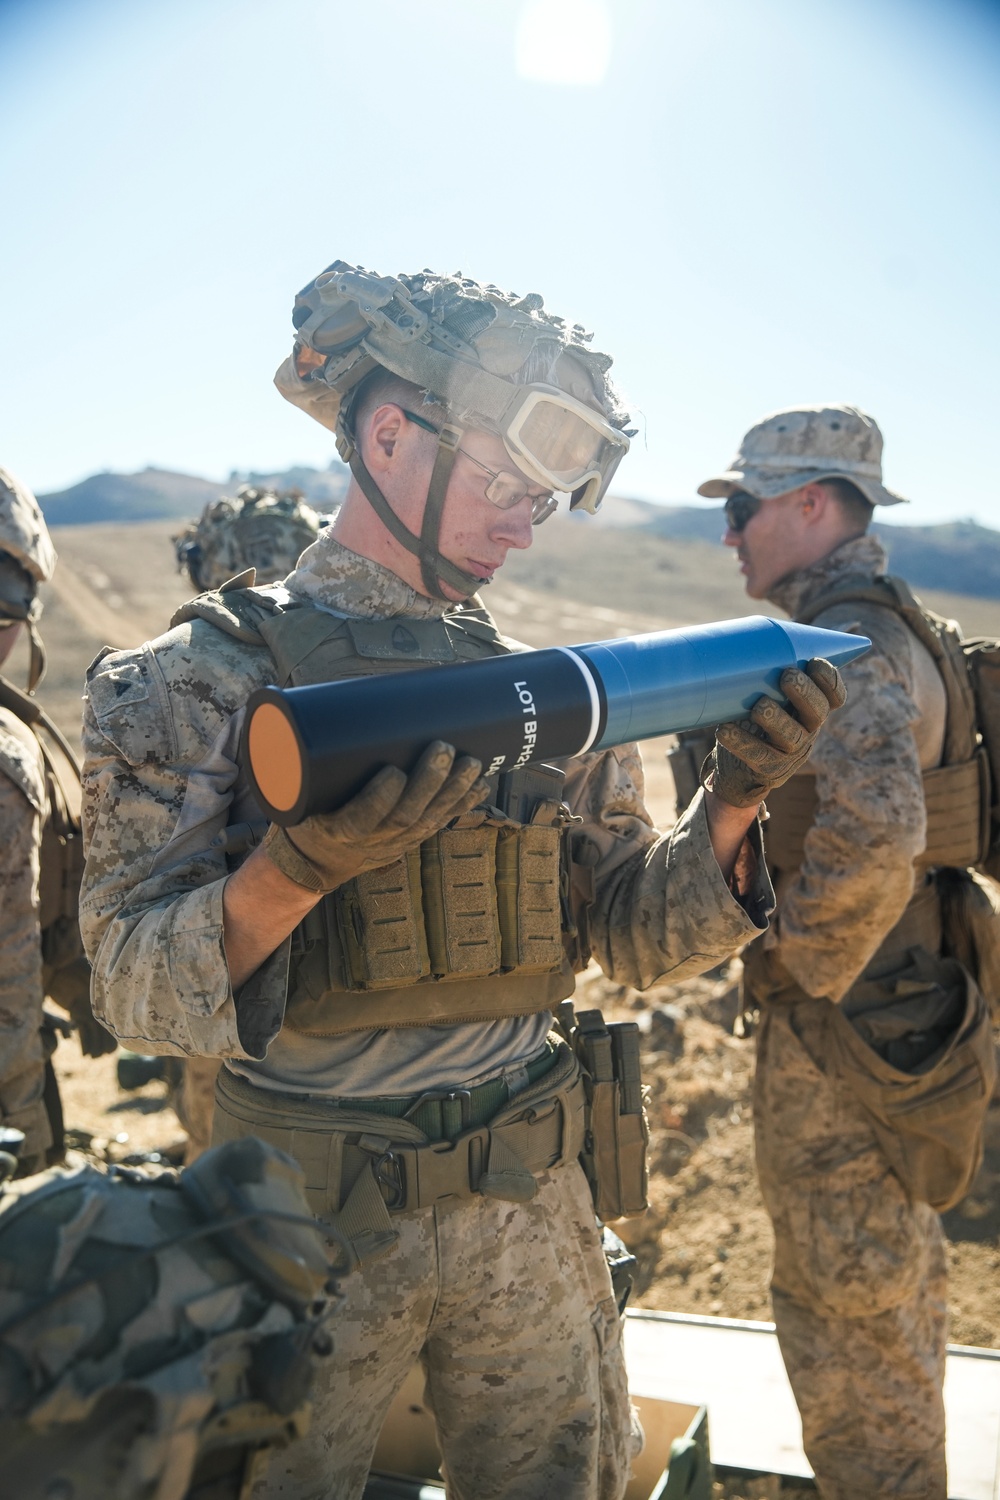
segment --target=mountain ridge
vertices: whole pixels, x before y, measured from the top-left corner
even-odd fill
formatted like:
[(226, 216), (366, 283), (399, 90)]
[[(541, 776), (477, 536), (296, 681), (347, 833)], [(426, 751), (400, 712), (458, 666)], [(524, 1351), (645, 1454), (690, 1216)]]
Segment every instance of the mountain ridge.
[[(175, 519), (180, 523), (197, 516), (208, 502), (247, 483), (279, 489), (298, 489), (320, 510), (330, 510), (344, 497), (349, 479), (348, 467), (335, 458), (325, 470), (302, 465), (271, 473), (233, 470), (225, 482), (150, 466), (132, 475), (107, 472), (92, 475), (66, 489), (37, 497), (49, 526)], [(990, 599), (1000, 598), (1000, 533), (968, 519), (931, 526), (877, 525), (872, 529), (888, 552), (890, 570), (904, 575), (913, 585)], [(680, 542), (718, 542), (724, 527), (721, 505), (662, 504), (625, 496), (611, 496), (596, 518), (582, 518), (579, 523), (634, 531)]]

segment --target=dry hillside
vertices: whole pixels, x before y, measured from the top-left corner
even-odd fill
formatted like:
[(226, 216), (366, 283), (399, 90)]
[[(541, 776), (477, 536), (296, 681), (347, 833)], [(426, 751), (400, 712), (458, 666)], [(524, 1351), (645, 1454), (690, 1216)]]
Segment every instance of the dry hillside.
[[(749, 1085), (753, 1042), (734, 1036), (736, 964), (730, 972), (641, 995), (610, 985), (597, 974), (586, 977), (587, 996), (618, 1013), (636, 1017), (647, 1033), (647, 1070), (653, 1089), (652, 1211), (629, 1231), (642, 1263), (642, 1300), (649, 1306), (754, 1318), (766, 1317), (769, 1230), (755, 1187), (752, 1163)], [(512, 556), (501, 580), (489, 590), (489, 603), (508, 632), (534, 645), (582, 641), (750, 612), (731, 556), (703, 542), (669, 542), (624, 526), (557, 519), (541, 530), (530, 553)], [(55, 536), (61, 559), (55, 583), (47, 590), (44, 630), (52, 664), (40, 696), (69, 734), (77, 730), (81, 679), (88, 663), (103, 645), (129, 646), (160, 632), (188, 591), (174, 569), (169, 523), (155, 522), (124, 528), (102, 525), (57, 528)], [(947, 1219), (952, 1261), (953, 1336), (957, 1341), (1000, 1347), (1000, 1227), (996, 1188), (1000, 1178), (1000, 1120), (994, 1120), (986, 1165), (974, 1191)], [(70, 1041), (57, 1054), (70, 1125), (95, 1137), (98, 1148), (118, 1156), (170, 1142), (178, 1129), (157, 1083), (137, 1095), (118, 1094), (112, 1059), (84, 1063)], [(927, 594), (934, 607), (961, 618), (969, 631), (1000, 633), (1000, 603)], [(672, 818), (672, 790), (661, 743), (645, 746), (650, 806), (661, 825)]]

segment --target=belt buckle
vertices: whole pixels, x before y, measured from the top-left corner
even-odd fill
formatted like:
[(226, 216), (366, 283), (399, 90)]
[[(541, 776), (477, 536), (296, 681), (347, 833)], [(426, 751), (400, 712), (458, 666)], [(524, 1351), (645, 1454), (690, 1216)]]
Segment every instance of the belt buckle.
[(428, 1090), (421, 1094), (405, 1111), (402, 1118), (411, 1119), (425, 1103), (439, 1103), (460, 1101), (460, 1113), (461, 1127), (463, 1131), (469, 1129), (471, 1124), (471, 1089), (454, 1089)]

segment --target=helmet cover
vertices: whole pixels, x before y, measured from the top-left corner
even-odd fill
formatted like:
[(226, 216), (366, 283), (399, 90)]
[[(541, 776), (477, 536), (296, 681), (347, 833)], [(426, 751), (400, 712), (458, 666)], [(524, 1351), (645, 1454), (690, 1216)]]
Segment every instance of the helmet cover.
[(187, 573), (195, 587), (202, 591), (213, 590), (251, 566), (256, 569), (258, 585), (284, 579), (294, 568), (301, 553), (316, 540), (324, 521), (296, 490), (284, 493), (245, 485), (232, 497), (225, 496), (208, 503), (199, 519), (173, 538), (179, 569)]

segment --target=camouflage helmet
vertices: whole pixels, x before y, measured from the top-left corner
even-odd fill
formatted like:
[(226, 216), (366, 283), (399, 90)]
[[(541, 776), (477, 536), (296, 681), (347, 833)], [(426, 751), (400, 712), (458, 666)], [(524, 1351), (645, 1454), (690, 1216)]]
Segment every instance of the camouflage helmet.
[(7, 470), (0, 468), (0, 550), (12, 556), (36, 583), (46, 582), (53, 576), (57, 557), (41, 511), (32, 492)]
[[(612, 358), (590, 348), (590, 333), (546, 312), (537, 292), (519, 296), (459, 275), (445, 276), (428, 271), (389, 279), (337, 260), (297, 295), (293, 311), (294, 349), (275, 374), (280, 393), (337, 434), (337, 447), (381, 520), (403, 546), (420, 558), (427, 592), (443, 597), (439, 579), (461, 594), (473, 594), (481, 582), (442, 558), (437, 546), (444, 495), (462, 428), (469, 425), (499, 435), (519, 470), (540, 485), (572, 494), (571, 507), (596, 511), (629, 444), (628, 416), (608, 375)], [(353, 419), (366, 380), (378, 370), (391, 372), (428, 394), (443, 407), (436, 461), (419, 540), (401, 524), (361, 462), (356, 449)], [(534, 519), (544, 519), (555, 505), (548, 505)]]
[(236, 1497), (271, 1447), (284, 1446), (305, 1431), (312, 1369), (333, 1344), (326, 1326), (335, 1289), (321, 1231), (308, 1214), (301, 1171), (291, 1159), (257, 1139), (249, 1138), (210, 1150), (192, 1167), (151, 1177), (130, 1169), (55, 1169), (7, 1187), (0, 1198), (0, 1418), (5, 1492), (30, 1500), (72, 1495), (75, 1500), (181, 1500), (191, 1492)]
[(239, 488), (236, 497), (225, 496), (208, 503), (198, 521), (190, 523), (184, 531), (173, 538), (178, 564), (200, 591), (214, 590), (249, 567), (255, 568), (258, 585), (280, 580), (293, 570), (301, 553), (315, 541), (324, 522), (298, 491), (280, 492), (246, 485)]
[(0, 468), (0, 619), (26, 623), (30, 642), (30, 661), (28, 673), (28, 690), (32, 694), (45, 674), (45, 652), (36, 627), (43, 607), (37, 596), (37, 585), (51, 579), (58, 559), (40, 509), (32, 492), (7, 470)]

